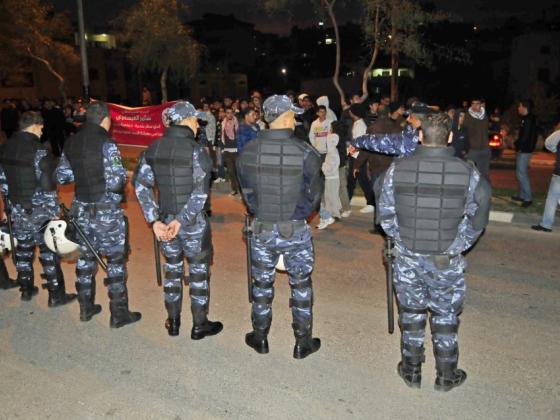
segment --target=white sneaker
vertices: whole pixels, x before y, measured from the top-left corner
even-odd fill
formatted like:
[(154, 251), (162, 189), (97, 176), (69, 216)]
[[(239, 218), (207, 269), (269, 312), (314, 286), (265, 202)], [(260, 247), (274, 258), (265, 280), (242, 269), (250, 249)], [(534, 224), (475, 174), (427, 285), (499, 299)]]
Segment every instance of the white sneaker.
[(316, 228), (321, 230), (327, 228), (327, 227), (335, 222), (335, 219), (332, 217), (329, 218), (324, 220), (321, 220), (319, 224), (316, 227)]
[(341, 213), (341, 217), (346, 218), (347, 218), (351, 215), (352, 211), (350, 210), (346, 210)]
[(361, 213), (373, 213), (374, 211), (374, 206), (372, 205), (367, 205), (358, 211)]

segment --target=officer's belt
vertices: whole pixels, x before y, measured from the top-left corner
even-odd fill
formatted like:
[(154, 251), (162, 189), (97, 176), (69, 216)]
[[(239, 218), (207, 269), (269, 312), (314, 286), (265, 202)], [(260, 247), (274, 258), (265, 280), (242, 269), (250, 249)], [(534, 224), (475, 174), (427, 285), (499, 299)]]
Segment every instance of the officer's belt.
[(120, 208), (120, 204), (116, 203), (81, 203), (76, 205), (77, 208), (81, 208), (85, 211), (89, 213), (94, 217), (98, 211), (111, 210), (115, 210)]
[(283, 238), (290, 238), (295, 231), (306, 226), (306, 220), (297, 220), (282, 222), (271, 223), (269, 222), (262, 222), (254, 219), (253, 226), (253, 230), (254, 234), (259, 234), (263, 232), (268, 232), (272, 231), (277, 230)]

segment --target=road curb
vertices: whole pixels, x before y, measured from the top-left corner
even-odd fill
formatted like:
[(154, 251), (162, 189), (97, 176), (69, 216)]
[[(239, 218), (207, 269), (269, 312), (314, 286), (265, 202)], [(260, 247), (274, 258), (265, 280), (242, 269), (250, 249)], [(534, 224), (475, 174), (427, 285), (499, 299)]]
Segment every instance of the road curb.
[[(541, 219), (541, 215), (536, 213), (532, 214), (519, 213), (498, 211), (490, 211), (489, 220), (491, 222), (509, 223), (518, 224), (528, 225), (533, 224), (538, 224)], [(359, 196), (354, 196), (351, 201), (351, 206), (362, 207), (366, 205), (366, 201), (365, 197)]]

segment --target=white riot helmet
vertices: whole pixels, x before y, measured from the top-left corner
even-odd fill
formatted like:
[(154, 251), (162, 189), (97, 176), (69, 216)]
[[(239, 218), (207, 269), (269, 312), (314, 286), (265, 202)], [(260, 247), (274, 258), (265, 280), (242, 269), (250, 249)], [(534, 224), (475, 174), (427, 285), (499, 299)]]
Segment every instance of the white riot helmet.
[(276, 268), (276, 270), (284, 272), (286, 271), (286, 268), (284, 262), (284, 258), (283, 254), (280, 254), (278, 261), (275, 268)]
[(72, 259), (79, 253), (80, 248), (78, 244), (68, 237), (72, 237), (67, 230), (67, 223), (63, 220), (52, 220), (46, 226), (44, 232), (44, 238), (46, 246), (52, 251), (56, 253), (63, 258)]
[[(11, 251), (12, 251), (12, 246), (10, 238), (10, 234), (2, 231), (0, 231), (0, 252)], [(17, 246), (17, 239), (13, 237), (14, 246)]]

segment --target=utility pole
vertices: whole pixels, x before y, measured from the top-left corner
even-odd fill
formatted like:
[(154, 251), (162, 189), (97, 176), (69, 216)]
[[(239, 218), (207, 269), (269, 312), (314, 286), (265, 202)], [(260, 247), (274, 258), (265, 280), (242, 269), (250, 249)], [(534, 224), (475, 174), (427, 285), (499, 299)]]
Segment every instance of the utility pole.
[(77, 0), (78, 12), (79, 34), (80, 40), (79, 40), (81, 60), (82, 73), (83, 87), (83, 92), (84, 100), (89, 103), (90, 95), (90, 90), (89, 71), (87, 55), (86, 47), (86, 43), (84, 23), (83, 0)]

